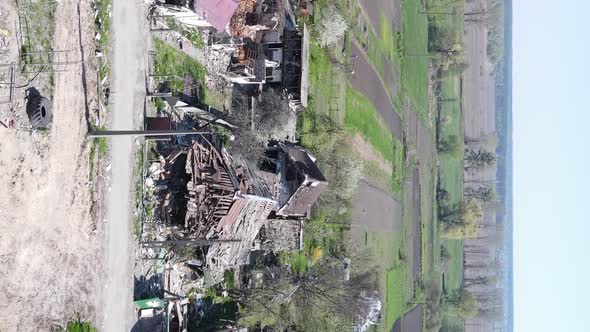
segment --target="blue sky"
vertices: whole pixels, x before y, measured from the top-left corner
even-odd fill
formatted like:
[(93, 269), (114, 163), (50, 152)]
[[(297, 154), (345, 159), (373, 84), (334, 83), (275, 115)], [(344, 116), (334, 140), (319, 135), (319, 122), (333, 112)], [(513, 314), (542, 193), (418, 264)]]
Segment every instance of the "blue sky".
[(515, 331), (522, 332), (562, 331), (567, 332), (590, 331), (590, 213), (590, 0), (551, 1), (547, 0), (514, 0), (513, 46), (514, 184), (514, 308)]

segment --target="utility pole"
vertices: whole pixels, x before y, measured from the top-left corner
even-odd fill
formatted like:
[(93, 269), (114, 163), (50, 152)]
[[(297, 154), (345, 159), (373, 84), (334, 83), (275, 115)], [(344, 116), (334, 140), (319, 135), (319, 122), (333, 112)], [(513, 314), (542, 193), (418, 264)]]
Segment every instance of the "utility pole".
[(145, 136), (166, 136), (189, 135), (196, 135), (211, 134), (211, 131), (187, 130), (109, 130), (100, 130), (96, 131), (91, 131), (87, 134), (89, 138), (95, 138), (117, 136), (136, 136), (140, 137)]

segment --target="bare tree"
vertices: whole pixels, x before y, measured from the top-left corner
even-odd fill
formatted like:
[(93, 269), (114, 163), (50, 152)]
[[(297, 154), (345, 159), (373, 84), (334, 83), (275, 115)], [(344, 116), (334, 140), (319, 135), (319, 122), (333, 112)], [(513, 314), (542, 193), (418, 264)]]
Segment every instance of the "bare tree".
[(467, 170), (478, 169), (495, 164), (496, 160), (496, 157), (494, 153), (481, 149), (476, 150), (467, 150), (464, 158), (467, 163), (465, 167)]
[(488, 186), (484, 185), (485, 186), (480, 186), (476, 188), (471, 187), (465, 188), (464, 194), (466, 198), (472, 198), (480, 200), (484, 203), (488, 203), (493, 202), (497, 200), (497, 195), (496, 190), (492, 186)]
[(486, 286), (493, 285), (496, 283), (496, 279), (497, 280), (495, 276), (478, 276), (474, 278), (466, 278), (465, 280), (464, 287), (467, 288), (474, 286)]

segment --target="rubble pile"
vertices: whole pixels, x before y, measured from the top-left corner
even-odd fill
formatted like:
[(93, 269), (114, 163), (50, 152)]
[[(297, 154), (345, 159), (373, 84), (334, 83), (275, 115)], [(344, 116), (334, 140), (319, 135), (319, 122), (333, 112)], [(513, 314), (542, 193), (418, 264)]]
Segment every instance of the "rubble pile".
[(227, 164), (213, 144), (204, 139), (203, 142), (195, 141), (189, 148), (180, 148), (175, 152), (169, 155), (152, 174), (157, 173), (156, 187), (160, 205), (155, 208), (159, 213), (159, 217), (169, 229), (167, 239), (185, 239), (192, 238), (199, 239), (214, 236), (213, 227), (228, 213), (233, 201), (236, 190), (237, 180), (234, 175), (229, 172)]
[(257, 2), (256, 0), (239, 0), (238, 7), (231, 19), (229, 26), (230, 35), (235, 36), (245, 36), (245, 29), (247, 25), (247, 20), (248, 14), (253, 13)]

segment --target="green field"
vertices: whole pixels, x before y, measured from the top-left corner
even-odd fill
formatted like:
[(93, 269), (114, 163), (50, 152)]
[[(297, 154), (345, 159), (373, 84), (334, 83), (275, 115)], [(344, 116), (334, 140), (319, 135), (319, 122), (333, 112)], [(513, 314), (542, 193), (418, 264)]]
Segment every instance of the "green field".
[(402, 84), (402, 90), (408, 97), (414, 110), (423, 120), (427, 118), (428, 112), (428, 88), (429, 84), (428, 73), (428, 68), (429, 58), (427, 46), (428, 40), (428, 23), (426, 15), (418, 14), (421, 7), (419, 0), (404, 0), (402, 6), (402, 29), (404, 45), (404, 55), (401, 68)]
[(384, 316), (385, 327), (391, 327), (395, 321), (401, 317), (406, 311), (406, 304), (408, 300), (405, 295), (407, 287), (411, 287), (407, 281), (407, 277), (408, 273), (405, 265), (401, 265), (401, 266), (388, 270), (386, 276), (387, 290), (385, 300), (385, 318)]
[(400, 194), (402, 189), (401, 184), (403, 180), (403, 146), (399, 140), (393, 136), (386, 126), (372, 103), (361, 94), (353, 89), (349, 86), (346, 91), (346, 109), (344, 123), (347, 128), (362, 135), (374, 148), (383, 158), (391, 163), (393, 170), (393, 174), (389, 175), (390, 179), (388, 186), (392, 192)]
[[(460, 101), (459, 77), (448, 77), (441, 80), (441, 96), (443, 99), (451, 97), (457, 97), (457, 101), (442, 102), (441, 116), (444, 120), (441, 126), (441, 138), (448, 137), (452, 135), (462, 138), (462, 119)], [(458, 155), (452, 155), (442, 154), (440, 157), (440, 175), (441, 185), (449, 194), (449, 204), (455, 204), (461, 202), (463, 198), (463, 148), (460, 146)], [(463, 274), (463, 261), (462, 240), (443, 240), (443, 243), (448, 250), (451, 258), (448, 262), (445, 277), (447, 291), (457, 289), (462, 286)]]
[(185, 85), (184, 78), (185, 75), (190, 75), (192, 79), (200, 83), (201, 87), (199, 91), (199, 98), (206, 104), (222, 110), (225, 97), (221, 92), (208, 89), (204, 83), (205, 79), (206, 71), (203, 65), (198, 62), (184, 53), (170, 46), (165, 42), (159, 39), (155, 38), (153, 39), (155, 51), (153, 61), (153, 69), (154, 75), (175, 75), (179, 78), (167, 82), (168, 86), (173, 93), (178, 94), (182, 93)]

